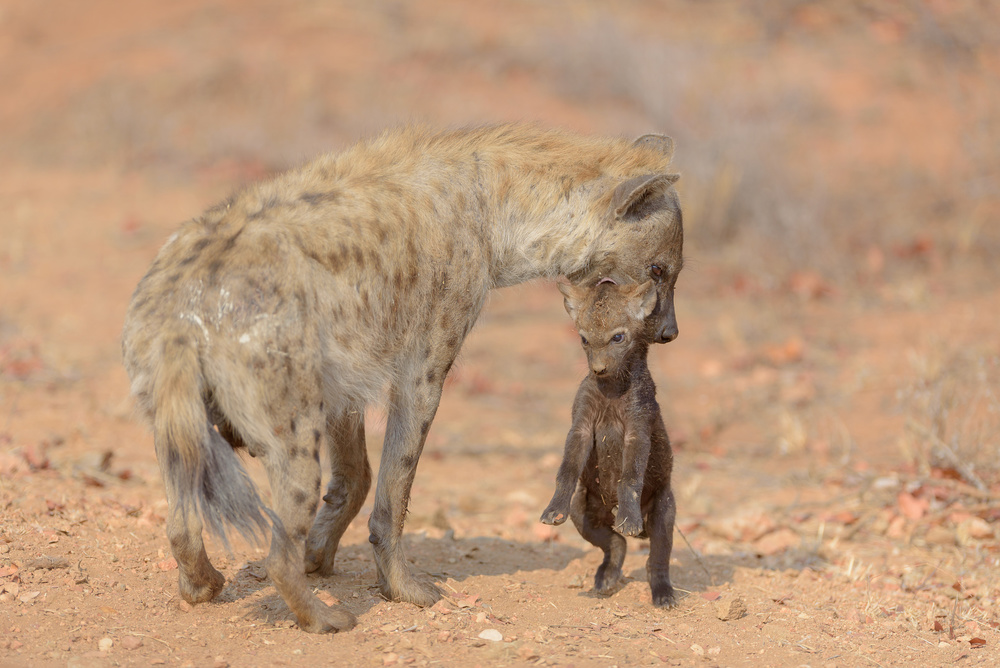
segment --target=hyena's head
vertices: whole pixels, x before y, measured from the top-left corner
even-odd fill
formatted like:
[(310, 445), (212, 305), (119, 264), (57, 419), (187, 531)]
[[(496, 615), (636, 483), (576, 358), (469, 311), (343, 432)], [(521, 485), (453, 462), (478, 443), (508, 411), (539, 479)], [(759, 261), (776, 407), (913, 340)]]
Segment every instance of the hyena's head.
[[(656, 287), (656, 303), (646, 323), (646, 336), (649, 341), (660, 343), (670, 342), (678, 336), (678, 328), (674, 308), (674, 288), (683, 263), (683, 228), (680, 201), (674, 185), (680, 175), (660, 169), (626, 178), (613, 186), (598, 250), (585, 276), (573, 277), (575, 284), (592, 286), (605, 279), (610, 279), (619, 284), (643, 283), (651, 278)], [(660, 135), (646, 135), (635, 142), (632, 147), (648, 152), (653, 149), (661, 154), (660, 165), (666, 165), (673, 153), (673, 140)]]
[(584, 288), (566, 284), (558, 284), (563, 295), (566, 309), (576, 324), (591, 372), (599, 377), (614, 377), (630, 368), (630, 361), (635, 353), (644, 355), (648, 345), (645, 330), (646, 319), (657, 305), (657, 291), (655, 281), (649, 280), (641, 284), (616, 285), (609, 280), (591, 288)]

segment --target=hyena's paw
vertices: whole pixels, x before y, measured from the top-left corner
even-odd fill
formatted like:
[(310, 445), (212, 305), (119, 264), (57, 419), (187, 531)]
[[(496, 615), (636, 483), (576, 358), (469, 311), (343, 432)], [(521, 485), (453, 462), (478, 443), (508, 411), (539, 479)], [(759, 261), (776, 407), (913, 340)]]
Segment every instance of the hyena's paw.
[(429, 607), (442, 598), (442, 591), (432, 583), (420, 582), (410, 577), (404, 578), (396, 578), (393, 583), (381, 578), (379, 582), (380, 591), (385, 598), (392, 601), (409, 602), (421, 607)]
[(618, 510), (615, 519), (614, 526), (614, 530), (619, 533), (626, 536), (637, 536), (642, 533), (644, 526), (641, 512), (638, 506), (631, 508), (627, 506), (621, 506)]
[(310, 633), (335, 633), (349, 630), (355, 626), (356, 622), (355, 616), (340, 606), (326, 606), (317, 600), (318, 606), (311, 607), (308, 615), (297, 616), (297, 621), (301, 629)]
[(569, 517), (569, 511), (568, 504), (560, 504), (554, 499), (542, 514), (540, 519), (541, 523), (549, 525), (562, 525)]
[(310, 534), (305, 547), (305, 572), (323, 576), (333, 575), (335, 571), (334, 566), (338, 546), (335, 542), (331, 545), (327, 537), (320, 537)]
[(183, 570), (179, 576), (179, 591), (183, 599), (192, 605), (209, 601), (215, 598), (224, 588), (225, 580), (223, 574), (210, 565), (193, 576), (186, 575)]

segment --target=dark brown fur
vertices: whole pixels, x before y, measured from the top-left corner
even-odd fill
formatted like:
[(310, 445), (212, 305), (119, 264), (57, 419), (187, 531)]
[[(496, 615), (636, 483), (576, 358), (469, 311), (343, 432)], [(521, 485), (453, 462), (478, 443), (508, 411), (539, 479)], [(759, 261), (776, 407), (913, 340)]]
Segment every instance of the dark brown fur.
[(671, 488), (672, 452), (655, 394), (656, 389), (647, 366), (648, 345), (644, 321), (655, 305), (656, 291), (652, 281), (642, 285), (619, 286), (607, 283), (588, 290), (562, 285), (566, 306), (578, 326), (591, 370), (580, 386), (573, 407), (573, 423), (568, 436), (553, 498), (540, 519), (545, 524), (562, 524), (569, 514), (582, 537), (604, 550), (604, 559), (595, 576), (595, 592), (611, 595), (620, 585), (627, 544), (624, 536), (649, 536), (650, 550), (647, 568), (654, 606), (671, 607), (676, 601), (668, 573), (676, 506)]

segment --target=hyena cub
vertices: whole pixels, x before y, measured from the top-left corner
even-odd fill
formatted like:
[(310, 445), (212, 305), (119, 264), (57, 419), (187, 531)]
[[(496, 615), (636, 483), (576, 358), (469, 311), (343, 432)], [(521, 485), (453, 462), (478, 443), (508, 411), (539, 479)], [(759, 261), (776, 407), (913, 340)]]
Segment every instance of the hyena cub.
[(573, 422), (566, 441), (564, 457), (557, 475), (555, 494), (540, 520), (546, 524), (562, 524), (569, 515), (582, 537), (604, 550), (604, 559), (595, 576), (595, 592), (608, 595), (619, 589), (627, 546), (625, 536), (649, 537), (650, 551), (647, 568), (654, 606), (670, 607), (677, 601), (668, 575), (676, 503), (671, 489), (672, 451), (655, 396), (655, 386), (647, 366), (648, 338), (644, 335), (645, 321), (656, 305), (656, 287), (652, 281), (621, 286), (608, 281), (589, 289), (560, 283), (566, 308), (577, 325), (588, 360), (590, 371), (578, 390), (572, 409)]

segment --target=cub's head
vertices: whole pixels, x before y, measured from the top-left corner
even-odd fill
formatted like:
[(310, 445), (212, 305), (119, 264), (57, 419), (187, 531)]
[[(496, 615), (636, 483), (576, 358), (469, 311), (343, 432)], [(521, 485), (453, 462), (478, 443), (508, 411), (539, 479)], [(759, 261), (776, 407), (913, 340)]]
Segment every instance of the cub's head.
[(591, 372), (598, 376), (614, 376), (626, 369), (628, 360), (633, 352), (646, 350), (645, 320), (656, 307), (657, 293), (655, 281), (649, 280), (641, 284), (618, 285), (607, 280), (591, 288), (580, 287), (567, 284), (558, 284), (563, 295), (566, 309), (576, 324)]

